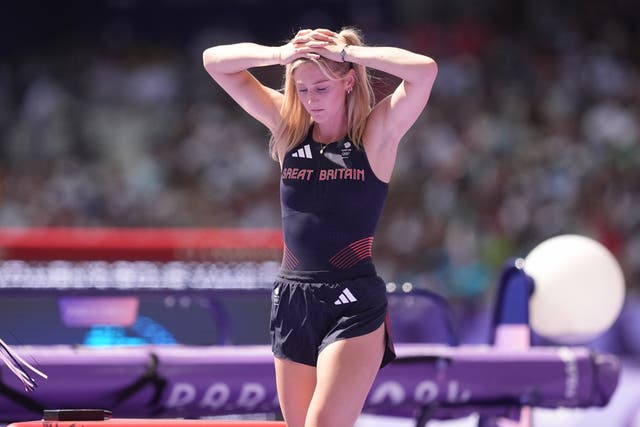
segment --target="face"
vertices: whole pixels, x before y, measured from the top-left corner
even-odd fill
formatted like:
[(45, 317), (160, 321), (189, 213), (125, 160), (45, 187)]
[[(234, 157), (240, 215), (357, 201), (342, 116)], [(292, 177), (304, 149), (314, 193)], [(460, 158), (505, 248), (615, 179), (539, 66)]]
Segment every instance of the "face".
[(318, 123), (330, 122), (337, 119), (341, 115), (345, 114), (345, 97), (347, 92), (347, 88), (352, 84), (349, 77), (338, 80), (333, 80), (327, 77), (322, 71), (318, 65), (312, 62), (304, 62), (295, 68), (292, 75), (296, 90), (300, 100), (314, 121)]

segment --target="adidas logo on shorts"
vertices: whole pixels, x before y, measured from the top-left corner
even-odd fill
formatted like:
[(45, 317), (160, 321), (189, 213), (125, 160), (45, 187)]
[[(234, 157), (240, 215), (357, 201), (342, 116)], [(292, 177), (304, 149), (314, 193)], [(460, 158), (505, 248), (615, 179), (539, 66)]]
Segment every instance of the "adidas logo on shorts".
[(345, 288), (341, 293), (338, 299), (335, 300), (334, 305), (338, 305), (355, 302), (357, 301), (357, 298), (352, 294), (348, 288)]

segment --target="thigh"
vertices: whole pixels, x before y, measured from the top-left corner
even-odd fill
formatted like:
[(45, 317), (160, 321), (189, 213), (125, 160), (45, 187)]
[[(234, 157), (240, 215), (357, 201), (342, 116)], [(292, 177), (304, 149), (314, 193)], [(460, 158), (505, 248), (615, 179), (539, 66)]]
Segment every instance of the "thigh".
[(368, 393), (380, 367), (385, 347), (385, 325), (383, 324), (372, 332), (364, 335), (346, 339), (341, 339), (330, 344), (320, 353), (317, 366), (317, 385), (307, 415), (305, 427), (351, 427), (356, 421), (362, 409)]
[(303, 427), (305, 422), (306, 415), (316, 384), (316, 368), (311, 366), (276, 357), (275, 362), (276, 382), (280, 406), (284, 417), (288, 427)]

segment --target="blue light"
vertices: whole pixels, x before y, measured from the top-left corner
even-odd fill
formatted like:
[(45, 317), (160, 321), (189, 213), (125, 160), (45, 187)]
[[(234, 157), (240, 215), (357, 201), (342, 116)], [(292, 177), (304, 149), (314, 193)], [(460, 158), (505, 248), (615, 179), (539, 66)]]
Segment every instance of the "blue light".
[(126, 328), (113, 326), (97, 325), (93, 326), (86, 335), (83, 344), (87, 346), (99, 347), (120, 346), (133, 346), (149, 344), (178, 344), (175, 338), (169, 331), (149, 317), (139, 316), (130, 330), (138, 336), (128, 336)]

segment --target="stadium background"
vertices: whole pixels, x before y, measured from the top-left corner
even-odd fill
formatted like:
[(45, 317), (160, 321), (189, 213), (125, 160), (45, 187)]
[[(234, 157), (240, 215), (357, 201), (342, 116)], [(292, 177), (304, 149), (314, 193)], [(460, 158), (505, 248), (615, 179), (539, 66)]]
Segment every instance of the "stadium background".
[[(279, 45), (301, 28), (354, 25), (362, 29), (369, 44), (396, 44), (436, 58), (440, 69), (429, 106), (402, 143), (373, 255), (385, 280), (436, 290), (446, 296), (469, 326), (467, 342), (485, 339), (474, 325), (491, 301), (498, 271), (507, 258), (523, 255), (543, 239), (559, 233), (579, 233), (598, 239), (616, 255), (626, 275), (628, 296), (623, 318), (598, 346), (638, 362), (640, 339), (635, 328), (640, 317), (638, 298), (640, 271), (640, 74), (638, 49), (640, 9), (632, 0), (555, 2), (550, 0), (468, 2), (461, 0), (319, 0), (310, 4), (288, 1), (120, 0), (89, 2), (76, 0), (61, 2), (28, 0), (3, 4), (0, 16), (0, 227), (279, 227), (278, 167), (267, 155), (268, 132), (243, 112), (209, 79), (200, 62), (203, 49), (214, 44), (247, 41)], [(281, 82), (280, 67), (254, 70), (263, 81), (277, 87)], [(376, 73), (375, 88), (380, 97), (396, 82)]]

